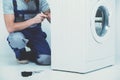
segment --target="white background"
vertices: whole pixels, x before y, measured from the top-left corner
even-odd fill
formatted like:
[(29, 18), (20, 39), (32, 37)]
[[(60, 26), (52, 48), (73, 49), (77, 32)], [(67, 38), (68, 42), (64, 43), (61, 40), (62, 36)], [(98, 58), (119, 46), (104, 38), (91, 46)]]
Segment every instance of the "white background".
[[(29, 70), (45, 69), (50, 67), (40, 66), (35, 66), (35, 65), (31, 63), (30, 65), (22, 65), (15, 63), (17, 62), (13, 60), (13, 58), (15, 59), (13, 55), (11, 54), (14, 54), (11, 49), (8, 45), (6, 39), (8, 35), (8, 32), (6, 30), (3, 18), (2, 5), (1, 6), (2, 1), (1, 3), (2, 0), (0, 0), (0, 59), (1, 63), (0, 61), (0, 66), (2, 65), (4, 66), (0, 67), (0, 80), (120, 80), (120, 66), (119, 68), (116, 66), (104, 69), (91, 73), (85, 75), (83, 74), (70, 73), (62, 72), (58, 72), (54, 71), (52, 72), (48, 70), (49, 71), (45, 71), (40, 74), (37, 74), (30, 77), (24, 77), (26, 78), (20, 77), (20, 72), (24, 70), (28, 70), (31, 69)], [(120, 56), (120, 0), (116, 0), (117, 4), (116, 2), (116, 27), (115, 25), (116, 31), (116, 60), (118, 61), (115, 61), (120, 63), (120, 58), (119, 60)], [(45, 20), (42, 27), (45, 32), (47, 32), (48, 36), (47, 39), (50, 45), (50, 28), (53, 26), (49, 26), (51, 25)], [(47, 0), (51, 2), (53, 0)]]

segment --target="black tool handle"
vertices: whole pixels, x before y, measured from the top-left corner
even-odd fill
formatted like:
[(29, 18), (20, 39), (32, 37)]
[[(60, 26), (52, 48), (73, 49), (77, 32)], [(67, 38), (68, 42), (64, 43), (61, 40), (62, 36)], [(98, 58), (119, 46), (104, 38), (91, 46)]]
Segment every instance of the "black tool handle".
[(33, 72), (31, 71), (25, 71), (21, 72), (21, 74), (23, 77), (27, 77), (32, 75)]

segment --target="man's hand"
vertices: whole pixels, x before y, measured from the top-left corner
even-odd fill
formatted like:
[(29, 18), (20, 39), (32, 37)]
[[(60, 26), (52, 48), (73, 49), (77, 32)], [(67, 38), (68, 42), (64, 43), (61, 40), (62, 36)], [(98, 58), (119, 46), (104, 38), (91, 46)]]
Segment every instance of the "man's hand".
[(38, 14), (33, 18), (32, 19), (34, 23), (41, 23), (46, 17), (47, 19), (47, 15), (43, 14), (44, 13), (40, 13)]
[(49, 8), (47, 11), (43, 12), (47, 17), (47, 19), (51, 24), (51, 13)]

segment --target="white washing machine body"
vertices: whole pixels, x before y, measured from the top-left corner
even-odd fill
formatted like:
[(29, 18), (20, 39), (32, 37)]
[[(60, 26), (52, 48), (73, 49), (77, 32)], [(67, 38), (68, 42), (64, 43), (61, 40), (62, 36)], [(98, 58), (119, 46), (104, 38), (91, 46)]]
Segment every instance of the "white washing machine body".
[(56, 0), (52, 2), (51, 3), (52, 20), (51, 29), (51, 39), (52, 59), (52, 69), (56, 70), (69, 71), (75, 72), (84, 73), (92, 71), (106, 67), (114, 64), (115, 50), (115, 39), (114, 32), (115, 34), (114, 16), (115, 4), (114, 0), (70, 0)]

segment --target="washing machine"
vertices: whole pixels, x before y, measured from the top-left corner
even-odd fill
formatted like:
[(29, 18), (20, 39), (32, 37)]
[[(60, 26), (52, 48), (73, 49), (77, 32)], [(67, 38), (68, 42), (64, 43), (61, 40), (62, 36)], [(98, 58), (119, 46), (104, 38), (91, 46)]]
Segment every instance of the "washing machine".
[(51, 3), (52, 20), (51, 27), (51, 39), (52, 59), (52, 64), (51, 66), (53, 70), (68, 71), (72, 72), (85, 73), (101, 69), (109, 66), (114, 65), (115, 49), (115, 24), (114, 20), (115, 12), (114, 14), (115, 6), (115, 0), (54, 0)]

